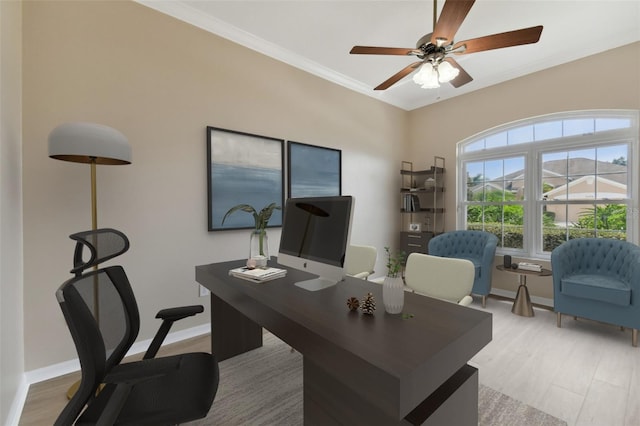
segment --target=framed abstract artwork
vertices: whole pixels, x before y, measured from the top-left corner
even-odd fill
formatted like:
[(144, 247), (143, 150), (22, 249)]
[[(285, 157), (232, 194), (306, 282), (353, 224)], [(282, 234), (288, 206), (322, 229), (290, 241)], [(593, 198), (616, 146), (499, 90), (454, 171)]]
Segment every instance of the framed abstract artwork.
[(288, 141), (288, 197), (337, 196), (341, 195), (341, 150), (328, 148), (296, 142)]
[[(251, 213), (237, 212), (228, 216), (222, 224), (225, 213), (231, 208), (240, 204), (249, 204), (258, 212), (264, 207), (274, 202), (281, 207), (284, 202), (284, 140), (208, 126), (207, 131), (207, 151), (208, 231), (254, 228), (255, 222)], [(269, 227), (277, 227), (282, 225), (282, 210), (275, 210), (269, 222)]]

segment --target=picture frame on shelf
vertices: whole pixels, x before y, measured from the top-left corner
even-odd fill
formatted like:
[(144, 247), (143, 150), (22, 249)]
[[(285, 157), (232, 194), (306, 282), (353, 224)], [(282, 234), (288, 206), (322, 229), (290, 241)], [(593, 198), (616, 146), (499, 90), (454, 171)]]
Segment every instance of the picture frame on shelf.
[(341, 183), (341, 150), (312, 145), (293, 141), (289, 141), (287, 150), (288, 168), (288, 196), (292, 198), (318, 196), (342, 196)]
[[(231, 208), (240, 204), (249, 204), (259, 211), (264, 207), (274, 202), (281, 206), (284, 204), (284, 140), (232, 130), (206, 126), (207, 152), (207, 195), (208, 231), (215, 231), (237, 229), (253, 229), (255, 225), (254, 218), (249, 214), (237, 214), (228, 216), (223, 226), (222, 221), (226, 212)], [(268, 228), (282, 226), (282, 210), (274, 210)]]
[(410, 223), (408, 227), (408, 231), (413, 232), (421, 232), (422, 227), (420, 223)]

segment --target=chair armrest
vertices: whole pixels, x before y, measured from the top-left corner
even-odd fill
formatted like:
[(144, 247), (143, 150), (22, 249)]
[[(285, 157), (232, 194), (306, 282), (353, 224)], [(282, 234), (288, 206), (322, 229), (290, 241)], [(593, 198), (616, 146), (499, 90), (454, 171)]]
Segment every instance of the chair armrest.
[(157, 313), (156, 318), (162, 319), (163, 321), (148, 349), (143, 358), (144, 359), (154, 358), (162, 344), (174, 322), (197, 314), (203, 312), (204, 308), (202, 305), (191, 305), (193, 306), (188, 306), (169, 308), (161, 310)]
[(468, 306), (472, 303), (473, 299), (471, 296), (467, 295), (466, 294), (458, 303), (459, 305), (464, 306)]
[(366, 280), (370, 274), (371, 273), (364, 271), (366, 272), (361, 272), (357, 274), (352, 275), (352, 277), (359, 279), (361, 279)]
[(166, 320), (175, 321), (191, 316), (193, 316), (204, 311), (204, 307), (201, 305), (191, 305), (193, 306), (188, 306), (169, 308), (161, 310), (157, 313), (156, 318)]

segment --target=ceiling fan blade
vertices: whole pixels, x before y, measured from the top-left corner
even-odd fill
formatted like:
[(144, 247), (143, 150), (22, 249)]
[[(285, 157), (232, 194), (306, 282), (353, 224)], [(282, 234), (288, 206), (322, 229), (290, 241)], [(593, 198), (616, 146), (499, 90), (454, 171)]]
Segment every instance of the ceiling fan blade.
[(405, 56), (420, 53), (420, 51), (413, 48), (400, 48), (384, 47), (362, 46), (355, 46), (351, 49), (350, 54), (361, 54), (384, 55), (400, 55)]
[[(459, 42), (454, 45), (452, 53), (461, 54), (466, 54), (508, 47), (535, 43), (539, 41), (543, 27), (542, 25), (528, 28), (506, 32), (482, 37)], [(456, 53), (454, 50), (464, 45), (467, 48)]]
[(431, 43), (438, 46), (438, 39), (444, 39), (447, 41), (440, 44), (448, 44), (452, 42), (456, 33), (476, 0), (447, 0), (444, 5), (433, 32), (431, 39)]
[(413, 63), (403, 69), (373, 89), (376, 90), (385, 90), (390, 87), (396, 83), (404, 77), (409, 74), (413, 71), (424, 62), (419, 61), (414, 63)]
[(448, 57), (443, 60), (448, 62), (455, 68), (459, 69), (459, 74), (452, 80), (449, 83), (456, 88), (457, 88), (474, 80), (452, 57)]

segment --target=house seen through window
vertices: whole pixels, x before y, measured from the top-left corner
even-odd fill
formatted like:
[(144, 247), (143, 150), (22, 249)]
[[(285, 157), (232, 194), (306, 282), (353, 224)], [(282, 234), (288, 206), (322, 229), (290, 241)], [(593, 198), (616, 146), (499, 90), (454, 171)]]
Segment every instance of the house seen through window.
[(613, 111), (607, 110), (561, 113), (525, 120), (495, 128), (458, 143), (458, 229), (476, 229), (494, 233), (499, 239), (498, 252), (534, 258), (546, 258), (555, 247), (570, 239), (584, 237), (613, 238), (637, 242), (637, 209), (636, 200), (638, 176), (637, 172), (638, 130), (638, 111)]

